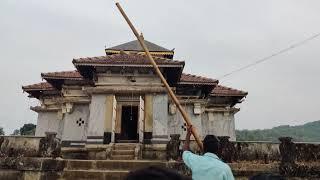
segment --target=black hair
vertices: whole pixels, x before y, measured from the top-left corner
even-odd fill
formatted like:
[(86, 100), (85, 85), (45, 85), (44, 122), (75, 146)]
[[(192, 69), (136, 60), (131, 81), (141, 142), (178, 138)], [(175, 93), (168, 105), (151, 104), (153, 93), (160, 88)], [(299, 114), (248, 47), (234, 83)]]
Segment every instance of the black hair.
[(203, 147), (204, 153), (208, 152), (212, 153), (217, 154), (219, 149), (219, 142), (218, 138), (214, 135), (208, 135), (204, 138), (203, 143)]
[(134, 171), (132, 171), (127, 175), (126, 180), (191, 180), (191, 178), (181, 175), (178, 173), (169, 169), (154, 166), (150, 166), (150, 167), (145, 168)]
[(249, 180), (284, 180), (286, 179), (282, 176), (274, 174), (268, 173), (260, 173), (262, 174), (258, 174), (249, 178)]

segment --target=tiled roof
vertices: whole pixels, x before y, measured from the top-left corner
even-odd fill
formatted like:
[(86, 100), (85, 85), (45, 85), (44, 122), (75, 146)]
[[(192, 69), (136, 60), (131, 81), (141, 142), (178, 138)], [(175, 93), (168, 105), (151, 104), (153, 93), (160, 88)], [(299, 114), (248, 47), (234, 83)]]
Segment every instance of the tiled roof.
[[(134, 40), (123, 44), (108, 48), (105, 50), (116, 50), (133, 51), (144, 51), (140, 45), (139, 41), (138, 40)], [(149, 51), (156, 52), (163, 52), (172, 51), (165, 48), (155, 44), (146, 40), (144, 40), (144, 42), (147, 47)]]
[(200, 76), (197, 76), (195, 75), (182, 73), (181, 76), (179, 84), (199, 84), (210, 85), (214, 85), (218, 83), (218, 80), (204, 77)]
[[(150, 67), (152, 66), (149, 60), (146, 55), (134, 54), (116, 54), (112, 55), (95, 57), (92, 57), (73, 59), (73, 63), (77, 66), (85, 65), (86, 66), (100, 65), (105, 66), (131, 66), (146, 67)], [(179, 67), (183, 67), (185, 63), (183, 62), (185, 61), (179, 61), (167, 59), (159, 57), (153, 57), (156, 63), (161, 67), (174, 67), (178, 66)]]
[(244, 91), (239, 90), (231, 88), (225, 86), (217, 85), (212, 91), (210, 94), (212, 96), (243, 96), (243, 97), (247, 95), (248, 93)]
[(45, 82), (41, 82), (41, 83), (34, 84), (25, 86), (22, 86), (22, 89), (25, 91), (35, 91), (39, 90), (37, 91), (46, 90), (55, 90), (55, 88), (49, 83)]
[(75, 71), (69, 71), (53, 72), (45, 73), (41, 73), (42, 78), (47, 79), (62, 79), (79, 80), (83, 80), (83, 78), (80, 74), (79, 72), (74, 70)]

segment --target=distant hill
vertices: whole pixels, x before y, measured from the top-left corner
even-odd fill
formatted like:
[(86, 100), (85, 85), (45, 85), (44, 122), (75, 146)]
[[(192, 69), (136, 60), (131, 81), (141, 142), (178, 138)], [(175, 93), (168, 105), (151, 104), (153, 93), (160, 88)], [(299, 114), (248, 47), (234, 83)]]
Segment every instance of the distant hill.
[(280, 137), (287, 136), (291, 137), (295, 140), (293, 141), (315, 142), (320, 142), (320, 120), (316, 121), (297, 126), (292, 126), (286, 125), (275, 127), (271, 129), (255, 130), (236, 130), (237, 141), (278, 141), (279, 136)]

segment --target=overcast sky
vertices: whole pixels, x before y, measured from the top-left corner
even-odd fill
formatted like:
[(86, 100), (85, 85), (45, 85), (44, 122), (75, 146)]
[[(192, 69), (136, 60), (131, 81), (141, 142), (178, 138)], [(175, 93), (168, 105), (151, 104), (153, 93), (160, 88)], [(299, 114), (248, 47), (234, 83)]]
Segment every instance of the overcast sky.
[[(235, 69), (262, 58), (320, 32), (320, 0), (303, 1), (299, 0), (232, 0), (185, 1), (181, 0), (137, 1), (119, 1), (138, 29), (142, 31), (146, 39), (169, 49), (175, 48), (175, 59), (186, 61), (185, 72), (215, 78), (219, 77)], [(0, 0), (0, 73), (1, 79), (0, 124), (8, 134), (25, 123), (36, 123), (37, 114), (28, 108), (32, 105), (36, 105), (37, 101), (27, 98), (27, 93), (22, 93), (21, 86), (42, 81), (39, 73), (44, 72), (70, 70), (74, 69), (71, 60), (76, 57), (99, 56), (104, 55), (104, 46), (114, 46), (134, 39), (133, 35), (111, 0), (30, 0), (26, 1), (10, 0)], [(320, 37), (291, 51), (276, 57), (268, 61), (221, 80), (222, 84), (250, 92), (247, 98), (240, 106), (241, 110), (236, 116), (236, 128), (243, 129), (271, 128), (275, 126), (288, 124), (295, 125), (320, 119), (319, 115), (320, 103), (319, 93), (320, 89)]]

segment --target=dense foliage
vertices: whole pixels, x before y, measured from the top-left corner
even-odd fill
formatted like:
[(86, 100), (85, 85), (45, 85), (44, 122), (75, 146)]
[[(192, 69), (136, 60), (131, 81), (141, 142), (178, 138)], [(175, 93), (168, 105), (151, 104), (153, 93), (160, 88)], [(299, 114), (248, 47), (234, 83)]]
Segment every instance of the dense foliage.
[(27, 124), (24, 124), (23, 127), (20, 128), (20, 134), (23, 135), (34, 135), (35, 133), (36, 127), (37, 126), (31, 123)]
[(31, 123), (27, 123), (29, 124), (25, 124), (19, 129), (15, 129), (12, 134), (13, 135), (35, 135), (36, 125), (35, 125)]
[(271, 129), (255, 130), (237, 130), (236, 132), (237, 140), (240, 141), (278, 141), (278, 138), (281, 137), (287, 136), (291, 137), (295, 140), (293, 141), (314, 142), (320, 142), (320, 121), (316, 121), (308, 123), (307, 123), (303, 125), (295, 126), (291, 126), (287, 125), (275, 127)]

